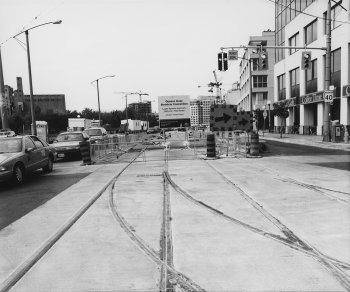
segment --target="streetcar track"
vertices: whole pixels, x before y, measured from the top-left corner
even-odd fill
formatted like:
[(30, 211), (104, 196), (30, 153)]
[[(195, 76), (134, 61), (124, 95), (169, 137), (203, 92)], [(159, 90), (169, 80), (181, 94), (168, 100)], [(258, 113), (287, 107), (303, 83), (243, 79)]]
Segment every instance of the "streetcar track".
[[(172, 259), (167, 260), (167, 247), (171, 245), (167, 239), (166, 235), (169, 231), (167, 231), (167, 218), (169, 218), (169, 214), (166, 205), (163, 208), (163, 225), (161, 233), (163, 235), (161, 239), (162, 250), (160, 254), (154, 250), (139, 236), (137, 234), (134, 229), (121, 214), (118, 209), (118, 207), (114, 199), (113, 192), (114, 188), (119, 176), (115, 178), (109, 197), (109, 206), (115, 220), (118, 222), (122, 229), (139, 248), (144, 251), (147, 256), (160, 267), (161, 274), (159, 287), (166, 287), (160, 291), (171, 291), (172, 287), (169, 284), (175, 283), (179, 284), (184, 289), (191, 291), (204, 292), (206, 291), (188, 277), (175, 269), (172, 265)], [(163, 192), (166, 192), (165, 180), (163, 178)], [(164, 199), (163, 204), (167, 204), (166, 193), (164, 193)], [(132, 162), (124, 169), (131, 165)], [(170, 264), (167, 264), (169, 260)]]
[(35, 266), (40, 260), (77, 222), (90, 208), (113, 183), (121, 174), (125, 169), (129, 167), (147, 147), (146, 147), (128, 164), (116, 175), (112, 178), (92, 197), (77, 211), (64, 224), (48, 239), (28, 258), (14, 271), (7, 277), (7, 279), (0, 284), (0, 292), (7, 292)]
[(267, 211), (259, 204), (224, 175), (215, 167), (207, 161), (205, 161), (209, 166), (219, 174), (222, 179), (226, 182), (234, 189), (244, 198), (250, 203), (265, 216), (270, 220), (275, 223), (276, 226), (280, 228), (285, 235), (292, 239), (306, 250), (310, 252), (311, 256), (325, 267), (344, 287), (350, 290), (350, 277), (339, 267), (344, 267), (344, 263), (330, 258), (319, 251), (305, 240), (297, 236), (286, 226), (282, 223), (275, 217)]
[(350, 196), (350, 193), (343, 192), (329, 189), (312, 185), (310, 184), (303, 183), (297, 180), (290, 177), (285, 176), (273, 170), (255, 163), (250, 163), (262, 169), (262, 171), (267, 171), (281, 178), (280, 180), (283, 182), (287, 182), (306, 188), (314, 191), (324, 196), (331, 198), (331, 199), (345, 204), (350, 205), (350, 201), (349, 200), (345, 200), (333, 195), (327, 193), (321, 190), (322, 189), (336, 193), (338, 193), (345, 194)]
[[(293, 234), (293, 237), (297, 239), (296, 242), (289, 239), (289, 237), (285, 238), (278, 235), (273, 234), (257, 228), (232, 217), (227, 215), (221, 211), (201, 201), (197, 200), (191, 196), (171, 179), (171, 175), (167, 172), (165, 172), (166, 179), (168, 180), (172, 188), (177, 192), (195, 204), (205, 208), (212, 213), (219, 216), (224, 218), (234, 223), (261, 235), (271, 239), (288, 246), (291, 248), (310, 256), (314, 256), (315, 252), (320, 253), (319, 251), (307, 244), (306, 244)], [(333, 258), (329, 256), (321, 254), (328, 261), (342, 268), (350, 270), (350, 264)], [(231, 185), (235, 185), (231, 181)], [(279, 221), (278, 219), (279, 224), (283, 224)], [(288, 228), (284, 230), (289, 230)], [(295, 242), (302, 244), (297, 244)]]
[[(350, 281), (349, 276), (340, 268), (350, 269), (350, 264), (342, 262), (322, 254), (322, 253), (312, 246), (293, 234), (293, 237), (297, 239), (298, 244), (289, 240), (273, 234), (265, 232), (248, 224), (245, 223), (227, 215), (220, 211), (202, 202), (197, 200), (191, 196), (173, 181), (172, 180), (168, 172), (165, 172), (167, 179), (174, 190), (195, 204), (204, 208), (216, 215), (224, 218), (234, 223), (242, 226), (254, 232), (281, 243), (310, 256), (320, 263), (323, 266), (347, 289), (350, 290)], [(289, 230), (287, 227), (285, 230)], [(219, 174), (219, 172), (215, 169)], [(298, 245), (301, 244), (302, 246)]]

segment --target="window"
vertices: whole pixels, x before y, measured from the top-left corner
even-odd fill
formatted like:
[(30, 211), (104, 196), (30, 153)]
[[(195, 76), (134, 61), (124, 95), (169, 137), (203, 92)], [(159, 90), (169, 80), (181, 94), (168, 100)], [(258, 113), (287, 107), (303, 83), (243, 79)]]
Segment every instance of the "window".
[(337, 88), (336, 89), (335, 95), (336, 97), (340, 97), (341, 91), (341, 49), (337, 49), (331, 53), (331, 85), (332, 85)]
[(307, 45), (311, 43), (317, 39), (317, 20), (316, 20), (310, 24), (309, 25), (305, 27), (305, 44)]
[(305, 70), (306, 82), (306, 94), (310, 93), (317, 92), (317, 59), (316, 59), (311, 62), (311, 69), (309, 70)]
[(253, 58), (251, 59), (252, 61), (252, 70), (254, 71), (258, 70), (259, 59), (257, 58)]
[(263, 87), (267, 87), (267, 75), (264, 75), (260, 76), (253, 76), (253, 88)]
[(285, 74), (281, 75), (277, 77), (278, 81), (278, 100), (285, 100), (286, 98), (286, 90), (285, 86), (286, 88), (285, 78)]
[(33, 142), (29, 137), (25, 137), (24, 140), (25, 145), (25, 149), (31, 148), (35, 148), (35, 144)]
[(37, 148), (43, 148), (44, 146), (42, 142), (36, 137), (35, 136), (31, 136), (31, 138), (34, 142), (34, 144), (35, 144)]
[(296, 97), (300, 97), (300, 85), (299, 72), (300, 72), (299, 68), (297, 68), (295, 69), (290, 71), (291, 90), (291, 98)]
[[(341, 24), (341, 23), (336, 21), (338, 16), (342, 9), (340, 5), (342, 2), (343, 1), (339, 1), (338, 3), (334, 5), (331, 9), (331, 30), (332, 30), (340, 26)], [(325, 35), (327, 32), (327, 28), (326, 30), (327, 24), (327, 12), (325, 12), (324, 15), (324, 31)]]
[[(295, 47), (299, 45), (299, 33), (296, 34), (289, 39), (289, 46), (293, 46)], [(290, 49), (290, 55), (291, 55), (297, 51), (299, 50), (297, 49)]]

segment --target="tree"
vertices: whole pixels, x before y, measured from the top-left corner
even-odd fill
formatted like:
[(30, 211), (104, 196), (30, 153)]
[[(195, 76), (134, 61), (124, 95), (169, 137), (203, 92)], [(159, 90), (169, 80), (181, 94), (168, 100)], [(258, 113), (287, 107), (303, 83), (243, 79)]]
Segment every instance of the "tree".
[[(273, 116), (276, 116), (280, 118), (281, 120), (281, 125), (282, 127), (284, 123), (285, 126), (285, 121), (289, 116), (289, 112), (287, 107), (286, 106), (285, 102), (281, 102), (277, 103), (273, 103), (273, 110), (271, 111)], [(282, 128), (281, 126), (280, 136), (281, 139), (282, 137)]]
[(18, 113), (14, 113), (9, 119), (9, 125), (10, 129), (11, 129), (17, 133), (15, 134), (22, 133), (23, 129), (24, 121), (23, 117)]

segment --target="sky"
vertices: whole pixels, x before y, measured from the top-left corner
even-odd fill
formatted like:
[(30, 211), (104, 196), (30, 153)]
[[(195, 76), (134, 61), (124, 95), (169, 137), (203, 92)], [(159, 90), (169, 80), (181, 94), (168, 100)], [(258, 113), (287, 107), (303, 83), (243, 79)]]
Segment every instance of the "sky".
[[(81, 111), (86, 107), (98, 111), (98, 101), (97, 88), (95, 80), (110, 75), (116, 75), (99, 80), (100, 111), (124, 110), (126, 103), (124, 95), (115, 92), (140, 92), (150, 94), (141, 96), (142, 100), (152, 101), (152, 110), (158, 112), (158, 96), (190, 95), (191, 100), (201, 95), (211, 95), (205, 85), (215, 81), (213, 71), (215, 70), (224, 90), (232, 89), (232, 84), (239, 80), (239, 61), (230, 61), (228, 70), (224, 72), (217, 71), (217, 55), (222, 47), (248, 45), (249, 36), (261, 36), (263, 30), (274, 30), (274, 4), (267, 0), (44, 0), (0, 0), (0, 38), (4, 83), (16, 89), (16, 77), (22, 77), (24, 94), (29, 94), (29, 77), (25, 34), (14, 36), (24, 30), (44, 23), (62, 20), (61, 24), (49, 24), (29, 30), (29, 40), (33, 89), (33, 94), (65, 94), (66, 109)], [(128, 95), (127, 104), (140, 101), (140, 95)], [(245, 52), (240, 48), (239, 57)]]

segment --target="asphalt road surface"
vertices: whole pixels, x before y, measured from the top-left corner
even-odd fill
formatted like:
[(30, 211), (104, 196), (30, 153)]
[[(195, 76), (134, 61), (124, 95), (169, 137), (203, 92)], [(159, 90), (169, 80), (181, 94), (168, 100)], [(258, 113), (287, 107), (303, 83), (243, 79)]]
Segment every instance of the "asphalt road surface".
[(262, 154), (263, 157), (279, 157), (287, 161), (291, 159), (295, 156), (305, 157), (305, 160), (300, 162), (318, 166), (341, 170), (346, 170), (350, 171), (350, 152), (342, 150), (327, 149), (310, 146), (301, 145), (285, 143), (276, 141), (269, 140), (265, 140), (262, 136), (259, 140), (264, 142), (268, 147), (268, 152)]
[(14, 185), (9, 182), (0, 182), (0, 230), (42, 205), (89, 174), (91, 172), (82, 172), (72, 173), (69, 170), (80, 167), (81, 161), (79, 160), (61, 160), (61, 159), (54, 163), (54, 168), (52, 173), (45, 173), (41, 170), (36, 171), (27, 175), (23, 184), (19, 186)]

